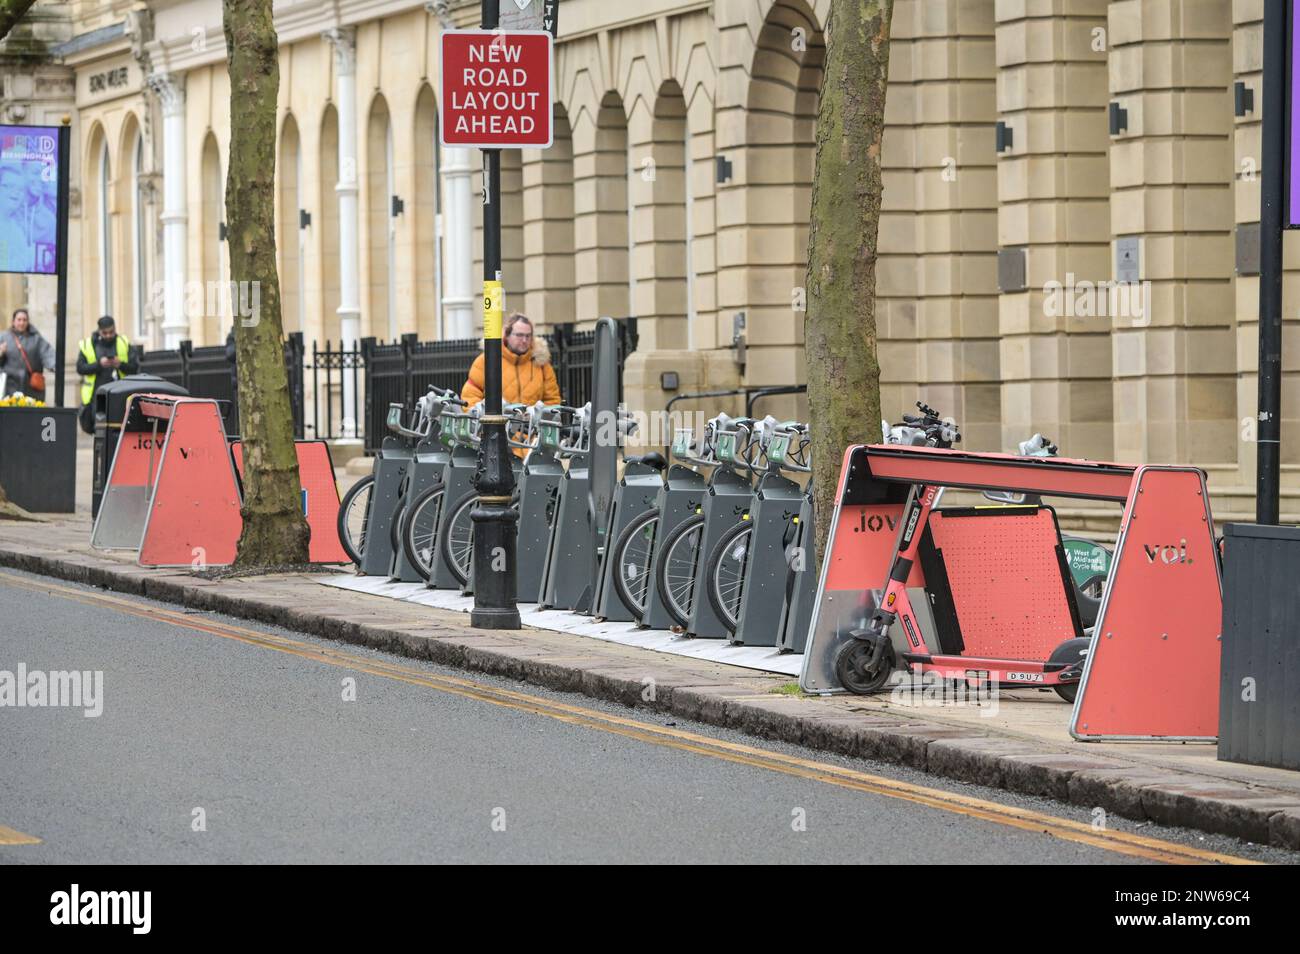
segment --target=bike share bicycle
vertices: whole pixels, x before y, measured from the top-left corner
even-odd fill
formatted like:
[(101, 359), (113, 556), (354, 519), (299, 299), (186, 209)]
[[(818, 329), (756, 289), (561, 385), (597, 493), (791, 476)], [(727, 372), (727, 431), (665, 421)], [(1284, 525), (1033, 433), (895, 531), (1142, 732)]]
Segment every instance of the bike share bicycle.
[[(401, 425), (401, 405), (390, 405), (386, 424), (391, 434), (383, 439), (372, 473), (359, 479), (343, 498), (340, 504), (337, 527), (341, 544), (362, 575), (403, 576), (397, 568), (399, 547), (397, 530), (404, 501), (408, 495), (408, 477), (418, 460), (429, 452), (428, 442), (435, 432), (435, 420), (441, 408), (452, 402), (462, 403), (452, 392), (432, 388), (417, 404), (415, 426), (409, 429)], [(421, 467), (423, 482), (428, 471)]]
[(750, 459), (757, 447), (753, 427), (757, 422), (747, 418), (735, 419), (721, 413), (706, 424), (698, 456), (686, 455), (686, 459), (699, 466), (712, 467), (699, 512), (688, 516), (655, 547), (655, 586), (674, 626), (690, 635), (707, 638), (723, 638), (729, 633), (709, 601), (703, 594), (708, 583), (708, 564), (705, 556), (711, 554), (724, 534), (749, 516), (753, 487), (747, 474), (751, 469)]
[(685, 521), (700, 512), (706, 488), (705, 478), (696, 467), (706, 464), (700, 457), (692, 458), (694, 433), (688, 428), (678, 428), (669, 454), (672, 459), (658, 489), (654, 505), (626, 524), (615, 540), (610, 559), (615, 570), (612, 581), (620, 599), (635, 619), (643, 626), (655, 629), (668, 629), (676, 623), (654, 583), (657, 547)]
[[(631, 500), (615, 480), (605, 493), (598, 493), (592, 468), (599, 450), (608, 457), (636, 427), (629, 413), (615, 408), (608, 419), (595, 420), (590, 402), (581, 409), (572, 409), (573, 435), (563, 448), (569, 464), (559, 485), (558, 501), (547, 544), (538, 601), (541, 609), (565, 609), (598, 616), (598, 599), (612, 618), (625, 618), (609, 599), (603, 599), (600, 585), (607, 569), (604, 565), (609, 548), (601, 545), (602, 532), (608, 540), (610, 521), (618, 518), (618, 500)], [(650, 455), (644, 458), (628, 458), (633, 478), (642, 478), (641, 464), (654, 471)], [(624, 509), (624, 518), (630, 521), (645, 503), (639, 500), (631, 513)], [(595, 443), (613, 438), (611, 442), (598, 448)], [(614, 477), (612, 470), (600, 480)]]
[(451, 426), (450, 418), (444, 418), (444, 412), (454, 412), (465, 407), (465, 402), (453, 392), (430, 387), (429, 392), (417, 402), (415, 427), (410, 429), (401, 426), (401, 405), (390, 404), (388, 419), (389, 427), (399, 434), (417, 439), (413, 461), (403, 483), (397, 515), (393, 522), (395, 555), (392, 579), (401, 582), (427, 582), (431, 571), (432, 549), (424, 542), (433, 540), (445, 490), (444, 473), (452, 455), (452, 444), (443, 440), (444, 426)]
[(782, 612), (796, 585), (799, 565), (806, 569), (806, 554), (796, 547), (804, 503), (812, 504), (810, 493), (785, 474), (811, 474), (809, 426), (796, 421), (778, 422), (770, 416), (753, 424), (753, 441), (762, 469), (747, 518), (725, 532), (709, 556), (707, 596), (733, 643), (754, 646), (778, 646), (782, 635)]

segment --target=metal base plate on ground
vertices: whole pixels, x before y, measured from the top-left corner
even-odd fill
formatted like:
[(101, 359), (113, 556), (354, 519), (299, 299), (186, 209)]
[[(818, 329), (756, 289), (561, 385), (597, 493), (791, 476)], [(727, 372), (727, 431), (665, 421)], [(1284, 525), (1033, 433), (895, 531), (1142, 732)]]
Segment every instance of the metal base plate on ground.
[[(523, 626), (577, 635), (655, 651), (797, 677), (803, 656), (778, 653), (770, 647), (737, 647), (723, 640), (686, 638), (667, 631), (642, 629), (630, 622), (595, 622), (589, 617), (558, 609), (542, 610), (534, 603), (518, 603)], [(431, 590), (419, 584), (396, 583), (380, 578), (343, 574), (315, 578), (320, 584), (469, 614), (474, 600), (451, 591)]]

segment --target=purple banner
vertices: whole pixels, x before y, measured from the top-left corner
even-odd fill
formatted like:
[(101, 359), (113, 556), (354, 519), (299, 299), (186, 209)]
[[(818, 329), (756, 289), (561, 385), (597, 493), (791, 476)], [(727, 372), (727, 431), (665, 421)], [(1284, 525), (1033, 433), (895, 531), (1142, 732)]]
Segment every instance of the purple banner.
[[(1286, 66), (1288, 103), (1288, 145), (1285, 190), (1287, 197), (1286, 228), (1300, 228), (1300, 177), (1297, 173), (1300, 162), (1300, 119), (1297, 115), (1297, 110), (1300, 106), (1300, 91), (1297, 87), (1300, 77), (1294, 65), (1300, 60), (1300, 30), (1295, 29), (1297, 0), (1290, 0), (1288, 7), (1289, 46)], [(1264, 108), (1273, 108), (1265, 103)]]
[(0, 272), (54, 274), (57, 268), (56, 243), (58, 213), (59, 129), (54, 127), (0, 125)]

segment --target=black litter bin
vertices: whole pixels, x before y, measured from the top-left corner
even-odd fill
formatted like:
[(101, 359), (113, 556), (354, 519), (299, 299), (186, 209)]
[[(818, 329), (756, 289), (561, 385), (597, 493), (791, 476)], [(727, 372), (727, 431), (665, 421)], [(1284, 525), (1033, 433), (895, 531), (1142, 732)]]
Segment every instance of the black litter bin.
[(189, 396), (188, 389), (153, 375), (137, 374), (110, 383), (97, 390), (93, 399), (95, 416), (92, 509), (92, 516), (97, 516), (117, 446), (128, 399), (132, 394), (151, 393), (178, 396)]
[(1300, 771), (1300, 637), (1296, 622), (1300, 617), (1300, 589), (1294, 584), (1300, 569), (1300, 527), (1226, 523), (1224, 527), (1223, 584), (1223, 621), (1221, 649), (1218, 759)]

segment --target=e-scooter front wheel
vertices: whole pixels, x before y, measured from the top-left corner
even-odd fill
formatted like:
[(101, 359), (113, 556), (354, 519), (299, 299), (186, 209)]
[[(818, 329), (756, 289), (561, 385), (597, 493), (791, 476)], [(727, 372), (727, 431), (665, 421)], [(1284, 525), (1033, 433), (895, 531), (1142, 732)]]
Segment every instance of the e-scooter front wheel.
[[(864, 639), (852, 638), (838, 649), (834, 662), (835, 672), (842, 686), (851, 693), (862, 695), (878, 691), (886, 685), (896, 666), (896, 657), (890, 639), (885, 634), (882, 647), (878, 657), (872, 642)], [(873, 656), (876, 664), (872, 670)]]

